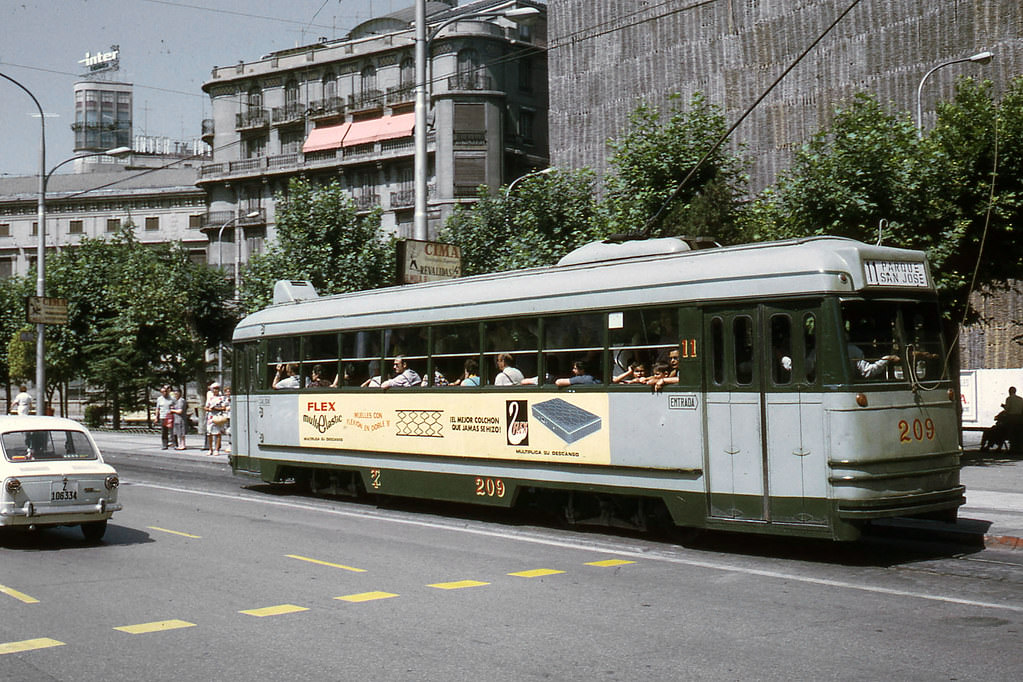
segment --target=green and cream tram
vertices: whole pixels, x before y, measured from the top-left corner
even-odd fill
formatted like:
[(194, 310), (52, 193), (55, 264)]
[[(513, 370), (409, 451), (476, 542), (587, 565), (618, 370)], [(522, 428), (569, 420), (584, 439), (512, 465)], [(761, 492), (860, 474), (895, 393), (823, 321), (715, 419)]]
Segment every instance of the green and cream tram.
[[(300, 481), (319, 491), (353, 491), (494, 505), (559, 504), (571, 518), (641, 523), (645, 515), (665, 512), (680, 526), (851, 539), (874, 518), (929, 515), (952, 519), (962, 501), (955, 393), (948, 379), (933, 281), (923, 253), (832, 237), (696, 250), (680, 239), (586, 245), (554, 266), (326, 297), (301, 282), (278, 282), (274, 305), (245, 318), (235, 330), (232, 468), (272, 482)], [(379, 388), (395, 365), (423, 378), (418, 385)]]

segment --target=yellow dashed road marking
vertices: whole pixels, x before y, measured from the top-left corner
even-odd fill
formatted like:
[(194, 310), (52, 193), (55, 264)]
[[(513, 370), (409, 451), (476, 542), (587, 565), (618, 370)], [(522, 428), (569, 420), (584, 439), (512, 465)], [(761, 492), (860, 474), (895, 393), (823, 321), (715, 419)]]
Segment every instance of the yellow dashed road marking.
[(260, 617), (264, 617), (278, 615), (301, 612), (309, 610), (308, 608), (290, 604), (281, 605), (241, 611), (239, 613)]
[(353, 572), (367, 572), (366, 569), (362, 569), (325, 561), (298, 555), (288, 554), (286, 557), (321, 565), (337, 568)]
[(513, 576), (527, 578), (532, 578), (564, 573), (562, 570), (548, 569), (533, 569), (529, 570), (509, 573), (508, 576)]
[(134, 625), (116, 627), (113, 629), (130, 634), (146, 634), (150, 633), (192, 627), (196, 624), (181, 620), (172, 619), (171, 620), (159, 621)]
[(438, 583), (427, 585), (430, 587), (447, 590), (451, 590), (489, 585), (491, 583), (472, 580), (463, 580), (461, 581)]
[(27, 604), (32, 604), (39, 603), (39, 600), (14, 589), (0, 584), (0, 593), (6, 594)]
[(590, 562), (587, 562), (586, 565), (601, 567), (612, 567), (636, 563), (635, 561), (616, 559), (610, 559), (606, 560)]
[(336, 600), (340, 600), (355, 603), (391, 598), (400, 596), (398, 594), (380, 591), (374, 591), (336, 597), (335, 598)]
[(191, 534), (179, 531), (171, 530), (159, 527), (151, 526), (147, 526), (147, 528), (153, 530), (176, 535), (193, 539), (201, 539), (201, 536)]
[(46, 638), (39, 638), (35, 639), (27, 640), (16, 642), (0, 643), (0, 655), (13, 653), (17, 653), (39, 649), (66, 645), (65, 643), (54, 639)]

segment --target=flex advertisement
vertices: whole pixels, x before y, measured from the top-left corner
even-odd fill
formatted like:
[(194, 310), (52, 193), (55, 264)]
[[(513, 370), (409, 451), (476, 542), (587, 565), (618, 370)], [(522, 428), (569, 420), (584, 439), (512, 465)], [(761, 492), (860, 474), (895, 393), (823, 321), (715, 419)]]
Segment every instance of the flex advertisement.
[(397, 390), (388, 393), (340, 396), (336, 393), (299, 396), (299, 445), (310, 447), (446, 456), (467, 456), (512, 460), (598, 464), (610, 464), (610, 449), (608, 433), (608, 398), (606, 394), (570, 394), (563, 398), (548, 395), (523, 397), (521, 393), (446, 395), (431, 394), (402, 396)]

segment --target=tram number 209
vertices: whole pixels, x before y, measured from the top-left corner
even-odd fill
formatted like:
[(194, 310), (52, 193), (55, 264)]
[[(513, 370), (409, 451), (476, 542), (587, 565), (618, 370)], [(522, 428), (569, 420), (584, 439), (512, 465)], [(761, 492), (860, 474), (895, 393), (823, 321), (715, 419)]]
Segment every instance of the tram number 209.
[(924, 420), (915, 419), (910, 422), (906, 420), (900, 420), (898, 424), (899, 434), (899, 442), (906, 443), (916, 441), (933, 440), (935, 436), (935, 425), (931, 417)]
[(506, 495), (506, 487), (504, 483), (501, 479), (497, 479), (480, 477), (475, 477), (475, 491), (477, 496), (495, 497), (502, 498)]

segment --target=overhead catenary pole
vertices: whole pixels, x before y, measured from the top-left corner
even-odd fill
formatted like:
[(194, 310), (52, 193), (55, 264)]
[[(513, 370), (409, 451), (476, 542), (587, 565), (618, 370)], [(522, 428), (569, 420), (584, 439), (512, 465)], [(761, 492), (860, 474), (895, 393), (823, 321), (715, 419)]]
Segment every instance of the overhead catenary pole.
[(416, 0), (415, 11), (415, 113), (414, 138), (414, 239), (428, 240), (427, 207), (427, 174), (428, 170), (427, 151), (427, 110), (428, 104), (426, 94), (426, 39), (427, 35), (426, 16), (426, 0)]

